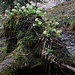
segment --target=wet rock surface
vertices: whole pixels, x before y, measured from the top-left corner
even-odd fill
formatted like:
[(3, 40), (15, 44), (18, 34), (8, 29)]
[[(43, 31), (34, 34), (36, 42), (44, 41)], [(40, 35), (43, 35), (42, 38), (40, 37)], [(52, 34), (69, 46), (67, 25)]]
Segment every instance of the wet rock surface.
[[(44, 10), (46, 10), (53, 7), (66, 1), (67, 0), (40, 0), (41, 2), (42, 3), (38, 2), (37, 3), (37, 7), (39, 7), (43, 9)], [(30, 3), (34, 6), (36, 6), (36, 3), (32, 2)]]
[(75, 31), (71, 32), (63, 32), (61, 35), (61, 41), (65, 44), (66, 48), (69, 52), (71, 54), (74, 56), (75, 56)]

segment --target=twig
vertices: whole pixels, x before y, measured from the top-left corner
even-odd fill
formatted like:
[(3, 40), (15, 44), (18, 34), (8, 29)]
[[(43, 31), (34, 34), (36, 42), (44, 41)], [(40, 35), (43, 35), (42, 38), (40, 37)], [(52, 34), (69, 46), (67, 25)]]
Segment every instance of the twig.
[(50, 37), (51, 42), (50, 43), (50, 50), (52, 47), (53, 39), (51, 38)]
[(43, 51), (46, 47), (45, 48), (46, 44), (46, 43), (48, 39), (47, 38), (44, 42)]
[[(60, 46), (64, 47), (64, 46), (58, 39), (54, 38), (53, 41), (54, 39), (53, 43), (54, 42)], [(57, 42), (56, 43), (56, 41), (57, 41)]]
[(40, 43), (41, 42), (44, 40), (44, 37), (40, 37), (33, 49), (34, 50)]
[(59, 43), (54, 41), (56, 44), (62, 47), (63, 47), (65, 46)]
[(54, 38), (52, 39), (55, 40), (59, 42), (60, 43), (61, 43), (58, 39)]
[(39, 34), (35, 31), (37, 30), (34, 30), (35, 34), (39, 37)]
[(66, 75), (67, 75), (62, 69), (58, 63), (56, 61), (55, 63), (59, 68), (62, 73)]
[(62, 64), (62, 66), (67, 68), (74, 72), (75, 72), (75, 68), (66, 64)]

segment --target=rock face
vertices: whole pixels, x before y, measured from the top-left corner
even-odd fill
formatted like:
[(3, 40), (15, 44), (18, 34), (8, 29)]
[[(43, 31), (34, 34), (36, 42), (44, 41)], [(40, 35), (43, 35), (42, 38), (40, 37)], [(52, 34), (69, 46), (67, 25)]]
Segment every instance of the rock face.
[(75, 35), (74, 34), (75, 32), (74, 31), (70, 33), (67, 32), (62, 34), (61, 36), (61, 40), (65, 43), (66, 47), (66, 48), (69, 52), (71, 55), (75, 56)]
[[(46, 10), (55, 6), (61, 3), (67, 1), (65, 0), (40, 0), (42, 3), (37, 2), (37, 7), (39, 7), (45, 10)], [(33, 1), (31, 4), (35, 6), (36, 5)]]
[(46, 3), (46, 8), (44, 8), (45, 10), (53, 7), (61, 3), (67, 1), (65, 0), (51, 0)]
[(45, 2), (53, 1), (56, 2), (61, 3), (67, 0), (42, 0)]

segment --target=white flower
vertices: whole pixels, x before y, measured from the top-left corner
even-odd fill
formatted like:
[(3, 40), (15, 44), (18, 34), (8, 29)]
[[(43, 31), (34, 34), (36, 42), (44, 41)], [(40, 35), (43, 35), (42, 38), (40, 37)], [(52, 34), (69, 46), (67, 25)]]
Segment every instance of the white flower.
[(27, 3), (26, 6), (27, 9), (29, 7), (29, 3)]
[(20, 6), (20, 3), (17, 3), (17, 6)]
[(57, 32), (59, 35), (62, 31), (63, 30), (57, 30)]
[(48, 21), (51, 23), (52, 25), (52, 21)]
[(24, 10), (22, 11), (26, 12), (28, 11)]
[(30, 1), (31, 5), (33, 2), (34, 1)]
[(25, 9), (25, 6), (20, 7), (23, 9)]
[(38, 18), (36, 18), (35, 20), (37, 23), (38, 19)]
[(36, 26), (36, 24), (33, 24), (33, 26)]
[(47, 33), (46, 29), (43, 33), (45, 36)]
[(17, 10), (16, 9), (12, 9), (12, 12), (17, 12)]
[(43, 23), (40, 21), (38, 21), (38, 24), (41, 25)]
[(17, 6), (14, 7), (17, 9)]
[(10, 10), (5, 10), (6, 13), (10, 12), (8, 11)]
[(56, 29), (53, 29), (52, 32), (56, 32)]
[(15, 13), (10, 13), (11, 16), (15, 15), (13, 14)]
[(58, 21), (57, 23), (56, 21), (55, 25), (59, 25)]

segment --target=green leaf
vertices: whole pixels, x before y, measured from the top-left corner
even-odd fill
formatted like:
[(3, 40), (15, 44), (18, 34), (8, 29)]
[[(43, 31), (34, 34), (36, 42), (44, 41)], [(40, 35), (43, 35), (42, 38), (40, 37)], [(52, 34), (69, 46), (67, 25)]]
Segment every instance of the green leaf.
[(40, 10), (36, 10), (36, 12), (35, 12), (37, 16), (42, 16), (43, 14)]
[(38, 21), (38, 24), (41, 25), (43, 23), (40, 21)]
[(49, 53), (53, 53), (54, 51), (55, 50), (47, 49), (48, 54)]

